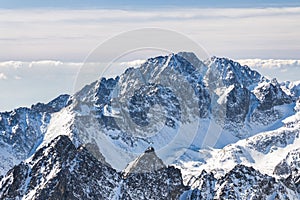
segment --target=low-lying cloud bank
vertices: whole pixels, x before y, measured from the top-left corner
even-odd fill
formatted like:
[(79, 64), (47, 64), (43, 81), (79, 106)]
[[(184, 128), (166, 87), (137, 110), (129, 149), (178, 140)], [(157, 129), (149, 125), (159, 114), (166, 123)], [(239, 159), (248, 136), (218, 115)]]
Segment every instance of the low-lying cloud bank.
[(296, 81), (300, 80), (299, 73), (300, 75), (300, 60), (295, 60), (289, 59), (283, 60), (285, 59), (243, 59), (241, 60), (237, 60), (240, 64), (249, 66), (250, 67), (258, 71), (264, 75), (270, 78), (276, 77), (279, 81)]
[(6, 80), (7, 78), (7, 77), (4, 73), (0, 73), (0, 80)]
[(240, 63), (244, 65), (247, 65), (251, 67), (264, 68), (276, 69), (289, 68), (300, 68), (300, 60), (292, 60), (274, 59), (242, 59), (240, 60), (236, 60)]

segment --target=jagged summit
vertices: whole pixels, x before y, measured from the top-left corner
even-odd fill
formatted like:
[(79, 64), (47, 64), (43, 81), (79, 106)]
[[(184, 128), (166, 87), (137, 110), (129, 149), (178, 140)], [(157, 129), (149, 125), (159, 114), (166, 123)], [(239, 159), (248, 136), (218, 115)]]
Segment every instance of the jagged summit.
[(254, 93), (259, 100), (260, 102), (260, 109), (265, 110), (271, 109), (272, 107), (280, 105), (292, 103), (293, 101), (292, 96), (289, 95), (284, 92), (281, 87), (277, 80), (275, 78), (270, 81), (261, 83), (255, 88)]
[(61, 110), (64, 107), (72, 103), (72, 101), (70, 99), (71, 96), (67, 94), (64, 94), (60, 95), (46, 104), (41, 103), (37, 103), (37, 104), (31, 106), (31, 109), (35, 111), (42, 112), (57, 112)]
[(149, 147), (146, 151), (135, 159), (135, 160), (128, 164), (124, 171), (123, 176), (126, 177), (130, 174), (147, 173), (155, 172), (156, 171), (166, 167), (166, 166), (161, 159), (157, 156), (153, 147)]
[(155, 152), (155, 151), (154, 147), (150, 146), (151, 147), (147, 147), (149, 148), (145, 150), (145, 153), (148, 153)]
[(215, 57), (215, 56), (210, 58), (209, 70), (208, 75), (212, 74), (215, 78), (220, 79), (221, 79), (224, 85), (228, 87), (228, 86), (233, 85), (238, 85), (242, 87), (250, 87), (258, 83), (264, 79), (265, 79), (260, 73), (256, 71), (251, 69), (247, 66), (243, 66), (236, 62), (228, 58), (224, 58)]

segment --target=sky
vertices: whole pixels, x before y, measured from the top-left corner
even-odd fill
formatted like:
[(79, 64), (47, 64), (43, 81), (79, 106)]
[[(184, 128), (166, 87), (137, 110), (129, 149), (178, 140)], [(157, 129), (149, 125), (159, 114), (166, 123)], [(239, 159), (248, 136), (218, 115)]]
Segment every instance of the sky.
[[(300, 0), (278, 1), (236, 1), (232, 0), (228, 1), (176, 1), (103, 1), (89, 0), (85, 1), (73, 0), (66, 1), (52, 0), (39, 1), (35, 0), (21, 1), (0, 1), (0, 111), (9, 110), (21, 106), (28, 106), (39, 101), (44, 102), (49, 101), (61, 93), (73, 93), (77, 74), (89, 54), (100, 44), (121, 33), (137, 29), (153, 27), (175, 31), (189, 38), (202, 47), (211, 56), (228, 57), (232, 59), (242, 61), (269, 76), (276, 76), (280, 80), (297, 80), (299, 72), (300, 48)], [(267, 60), (268, 66), (262, 67), (262, 62)]]
[(78, 0), (47, 0), (43, 1), (37, 0), (9, 0), (11, 1), (4, 0), (0, 0), (1, 7), (6, 8), (39, 8), (44, 7), (59, 8), (88, 8), (111, 8), (126, 9), (124, 8), (135, 9), (159, 8), (166, 7), (168, 8), (173, 7), (185, 7), (189, 8), (196, 7), (223, 7), (268, 7), (273, 6), (271, 7), (295, 6), (299, 6), (300, 2), (297, 0), (288, 0), (284, 1), (280, 0), (246, 0), (242, 1), (238, 0), (209, 0), (211, 1), (203, 0), (167, 0), (163, 1), (159, 0), (146, 1), (126, 0), (85, 0), (86, 1)]

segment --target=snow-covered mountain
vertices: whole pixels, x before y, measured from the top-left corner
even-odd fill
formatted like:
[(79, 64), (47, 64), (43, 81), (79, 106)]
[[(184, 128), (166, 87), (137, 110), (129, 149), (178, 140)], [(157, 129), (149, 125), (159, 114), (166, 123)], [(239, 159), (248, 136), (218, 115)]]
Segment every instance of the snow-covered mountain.
[(30, 108), (19, 108), (9, 112), (0, 113), (0, 157), (0, 174), (2, 175), (7, 172), (7, 170), (11, 168), (16, 164), (27, 158), (34, 153), (36, 149), (42, 141), (47, 129), (49, 123), (51, 118), (51, 114), (59, 111), (70, 103), (69, 100), (70, 95), (61, 95), (47, 104), (38, 103)]
[[(214, 57), (204, 61), (199, 60), (193, 53), (183, 52), (149, 59), (138, 68), (129, 68), (119, 77), (107, 79), (103, 77), (87, 86), (71, 96), (63, 95), (47, 104), (38, 104), (28, 108), (22, 108), (0, 114), (0, 128), (1, 172), (3, 176), (0, 185), (0, 198), (18, 198), (55, 199), (63, 194), (65, 199), (93, 199), (97, 197), (108, 199), (179, 199), (221, 199), (299, 199), (299, 149), (300, 111), (299, 84), (287, 82), (280, 83), (275, 79), (270, 80), (248, 67), (228, 59)], [(93, 173), (93, 178), (87, 178)]]

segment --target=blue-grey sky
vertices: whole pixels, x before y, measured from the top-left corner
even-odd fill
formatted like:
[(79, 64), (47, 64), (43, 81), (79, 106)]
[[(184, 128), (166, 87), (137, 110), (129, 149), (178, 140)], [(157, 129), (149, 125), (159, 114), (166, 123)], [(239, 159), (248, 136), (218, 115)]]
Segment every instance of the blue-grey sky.
[(272, 7), (299, 6), (300, 4), (299, 0), (289, 0), (285, 1), (279, 0), (246, 0), (242, 1), (238, 0), (187, 0), (164, 0), (166, 1), (157, 0), (145, 1), (129, 0), (123, 1), (125, 0), (84, 0), (47, 0), (43, 1), (39, 0), (9, 0), (11, 1), (3, 0), (0, 1), (2, 8), (39, 8), (43, 7), (60, 8), (99, 8), (128, 9), (135, 9), (160, 8), (181, 7), (192, 8), (199, 7), (197, 8), (212, 7), (263, 7)]
[[(278, 62), (269, 62), (268, 69), (263, 72), (276, 76), (281, 80), (298, 80), (300, 57), (300, 0), (276, 1), (262, 1), (258, 0), (248, 1), (231, 0), (227, 1), (214, 0), (210, 1), (178, 1), (161, 1), (157, 0), (151, 1), (107, 1), (89, 0), (85, 1), (79, 0), (46, 0), (6, 1), (0, 0), (0, 111), (12, 109), (19, 106), (28, 106), (39, 101), (46, 102), (62, 93), (72, 93), (73, 86), (77, 71), (87, 56), (95, 47), (113, 36), (128, 31), (148, 27), (162, 28), (178, 32), (190, 38), (203, 47), (209, 55), (213, 55), (235, 59), (280, 59), (284, 63), (293, 63), (287, 65), (283, 64), (284, 69), (278, 70)], [(254, 62), (255, 68), (259, 69), (258, 62)]]

